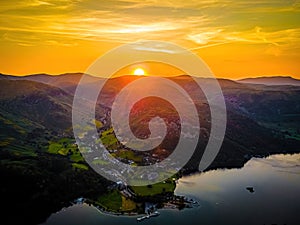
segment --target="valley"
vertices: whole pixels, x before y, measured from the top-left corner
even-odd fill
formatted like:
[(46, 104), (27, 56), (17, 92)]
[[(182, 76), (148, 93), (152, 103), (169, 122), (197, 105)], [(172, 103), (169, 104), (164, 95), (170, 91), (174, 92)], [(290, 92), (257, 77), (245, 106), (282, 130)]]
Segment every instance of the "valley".
[[(192, 80), (187, 76), (169, 78), (183, 87), (189, 94), (193, 100), (199, 113), (199, 119), (201, 126), (199, 142), (193, 156), (177, 175), (174, 180), (148, 187), (132, 187), (132, 191), (138, 195), (138, 199), (126, 199), (118, 187), (111, 189), (112, 183), (99, 175), (86, 163), (78, 149), (72, 130), (72, 105), (77, 83), (82, 75), (78, 74), (68, 74), (55, 77), (44, 75), (40, 75), (25, 77), (17, 77), (6, 75), (0, 75), (0, 155), (1, 195), (7, 205), (5, 214), (9, 215), (13, 211), (19, 211), (20, 215), (12, 223), (25, 221), (36, 224), (44, 221), (50, 214), (71, 203), (75, 199), (82, 196), (93, 204), (118, 212), (142, 212), (144, 208), (143, 202), (151, 200), (162, 206), (166, 204), (165, 199), (158, 201), (160, 194), (169, 193), (170, 198), (176, 198), (173, 192), (176, 186), (176, 181), (180, 176), (196, 172), (210, 133), (210, 110), (204, 95), (198, 89)], [(263, 157), (277, 153), (299, 153), (300, 135), (299, 131), (300, 123), (300, 86), (278, 86), (242, 83), (229, 80), (220, 79), (219, 82), (224, 94), (227, 110), (227, 128), (225, 138), (219, 154), (207, 170), (211, 170), (219, 168), (240, 168), (253, 157)], [(99, 136), (95, 138), (107, 147), (111, 156), (123, 162), (134, 166), (149, 165), (162, 161), (171, 154), (179, 136), (180, 124), (178, 116), (171, 105), (158, 99), (146, 99), (135, 106), (131, 113), (131, 122), (133, 133), (138, 137), (145, 138), (149, 136), (148, 122), (154, 116), (159, 116), (163, 118), (167, 125), (168, 134), (162, 143), (155, 149), (145, 152), (138, 152), (128, 148), (117, 140), (109, 118), (111, 106), (117, 93), (125, 86), (133, 80), (138, 78), (125, 76), (108, 80), (103, 91), (99, 97), (96, 109), (96, 117), (91, 126), (96, 126)], [(94, 162), (100, 165), (107, 162), (96, 158)], [(115, 203), (107, 203), (106, 198), (117, 199)], [(85, 135), (89, 134), (90, 127), (83, 127)], [(195, 78), (200, 79), (209, 86), (211, 81), (202, 78)], [(91, 77), (91, 81), (98, 82), (100, 78)], [(191, 132), (184, 135), (193, 137), (192, 125)], [(88, 84), (92, 89), (95, 83)], [(150, 111), (144, 107), (150, 105)], [(31, 216), (38, 213), (36, 217)]]

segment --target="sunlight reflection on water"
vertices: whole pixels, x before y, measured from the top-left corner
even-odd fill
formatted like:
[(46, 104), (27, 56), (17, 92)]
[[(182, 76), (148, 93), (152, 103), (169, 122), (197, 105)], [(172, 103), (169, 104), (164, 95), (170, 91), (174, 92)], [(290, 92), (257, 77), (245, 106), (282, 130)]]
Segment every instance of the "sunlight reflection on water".
[[(192, 175), (181, 178), (178, 182), (175, 192), (178, 195), (183, 195), (188, 196), (196, 200), (200, 203), (200, 207), (180, 211), (174, 210), (161, 210), (161, 216), (142, 222), (144, 224), (186, 224), (187, 220), (192, 224), (228, 224), (232, 225), (281, 224), (296, 225), (300, 224), (298, 213), (300, 210), (300, 154), (288, 155), (279, 154), (281, 155), (273, 155), (266, 158), (254, 158), (247, 162), (243, 168), (239, 169), (220, 169)], [(45, 224), (47, 225), (68, 224), (115, 224), (124, 225), (136, 223), (135, 217), (121, 217), (104, 215), (94, 208), (87, 205), (75, 205), (50, 216)], [(254, 193), (250, 193), (245, 187), (254, 187)]]

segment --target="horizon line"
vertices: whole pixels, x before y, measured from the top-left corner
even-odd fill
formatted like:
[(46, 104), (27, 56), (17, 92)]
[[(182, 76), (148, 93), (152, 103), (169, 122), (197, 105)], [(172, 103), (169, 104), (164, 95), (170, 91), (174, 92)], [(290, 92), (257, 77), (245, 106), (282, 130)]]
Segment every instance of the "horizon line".
[[(36, 76), (43, 75), (50, 76), (54, 76), (73, 75), (71, 74), (77, 75), (81, 75), (85, 74), (93, 77), (104, 78), (106, 78), (105, 77), (93, 75), (91, 74), (87, 74), (83, 72), (66, 72), (57, 74), (43, 73), (45, 72), (40, 73), (26, 74), (9, 74), (0, 72), (0, 75), (5, 76), (21, 77)], [(236, 78), (234, 79), (222, 76), (216, 76), (213, 78), (220, 79), (226, 79), (236, 81), (246, 79), (266, 78), (276, 78), (274, 77), (280, 78), (278, 77), (285, 78), (292, 78), (298, 80), (300, 80), (300, 78), (298, 78), (292, 75), (282, 74), (275, 74), (269, 75), (263, 74), (265, 75), (244, 76), (246, 77)], [(159, 77), (159, 75), (147, 75), (139, 76), (131, 74), (123, 74), (125, 75), (113, 76), (109, 78), (114, 78), (126, 76), (141, 77), (145, 76), (147, 77), (151, 77), (151, 76), (155, 77)], [(164, 76), (161, 77), (175, 77), (186, 76), (197, 77), (199, 76), (194, 76), (186, 74), (178, 74), (180, 75)], [(211, 78), (209, 77), (199, 77), (201, 78)]]

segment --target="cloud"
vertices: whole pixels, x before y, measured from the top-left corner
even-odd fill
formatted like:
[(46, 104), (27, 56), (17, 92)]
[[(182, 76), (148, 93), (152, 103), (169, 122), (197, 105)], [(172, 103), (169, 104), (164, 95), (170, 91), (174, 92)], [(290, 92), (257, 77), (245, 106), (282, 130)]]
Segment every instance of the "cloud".
[(128, 25), (122, 26), (124, 27), (120, 29), (116, 29), (108, 30), (109, 33), (129, 34), (140, 33), (146, 33), (153, 32), (166, 31), (175, 30), (179, 27), (174, 24), (166, 22), (159, 22), (157, 23), (146, 24), (136, 25)]
[(175, 51), (170, 49), (166, 49), (164, 45), (163, 48), (155, 47), (157, 48), (153, 47), (137, 46), (133, 49), (143, 51), (158, 52), (173, 54), (176, 53)]
[(195, 8), (195, 7), (199, 9), (208, 8), (223, 7), (231, 3), (232, 3), (232, 1), (224, 0), (200, 0), (202, 1), (196, 0), (188, 0), (190, 1), (182, 0), (170, 0), (166, 1), (150, 0), (146, 0), (142, 1), (138, 0), (119, 0), (119, 2), (123, 2), (127, 3), (126, 5), (121, 8), (133, 8), (137, 9), (149, 7), (157, 7), (155, 6), (170, 8), (176, 9), (177, 8)]
[(210, 42), (210, 41), (214, 39), (219, 35), (222, 30), (223, 29), (215, 29), (217, 30), (205, 31), (205, 30), (196, 34), (191, 34), (187, 35), (187, 39), (190, 40), (191, 40), (198, 44), (206, 44)]
[(267, 54), (278, 56), (283, 54), (285, 52), (287, 53), (291, 50), (300, 47), (300, 28), (290, 29), (285, 29), (273, 31), (266, 31), (268, 30), (258, 26), (249, 30), (239, 31), (231, 31), (230, 27), (222, 29), (216, 27), (211, 29), (207, 28), (207, 30), (201, 29), (195, 33), (187, 35), (187, 39), (193, 42), (199, 46), (190, 49), (193, 50), (210, 47), (232, 43), (236, 42), (257, 45), (266, 45), (267, 48), (265, 52)]
[[(76, 40), (96, 42), (98, 41), (124, 43), (145, 39), (150, 39), (189, 43), (191, 49), (199, 49), (236, 42), (260, 45), (264, 44), (269, 47), (265, 54), (282, 54), (286, 51), (300, 44), (299, 25), (295, 25), (293, 21), (287, 25), (280, 23), (270, 26), (270, 17), (264, 12), (275, 13), (281, 10), (293, 9), (292, 13), (299, 9), (299, 1), (258, 0), (254, 2), (248, 1), (226, 0), (193, 0), (189, 1), (183, 0), (171, 0), (167, 1), (147, 0), (143, 1), (135, 0), (108, 0), (100, 3), (94, 0), (24, 0), (18, 1), (12, 0), (0, 3), (0, 34), (5, 41), (29, 44), (36, 42), (40, 44), (66, 46), (68, 42), (78, 44)], [(7, 39), (2, 35), (5, 33), (14, 38)], [(243, 14), (239, 19), (233, 19), (237, 14)], [(33, 41), (30, 37), (38, 37)], [(67, 41), (60, 41), (67, 38)]]
[(43, 6), (44, 5), (49, 6), (53, 6), (54, 4), (49, 2), (37, 0), (32, 1), (28, 2), (29, 3), (24, 6), (30, 6), (28, 7), (33, 6)]

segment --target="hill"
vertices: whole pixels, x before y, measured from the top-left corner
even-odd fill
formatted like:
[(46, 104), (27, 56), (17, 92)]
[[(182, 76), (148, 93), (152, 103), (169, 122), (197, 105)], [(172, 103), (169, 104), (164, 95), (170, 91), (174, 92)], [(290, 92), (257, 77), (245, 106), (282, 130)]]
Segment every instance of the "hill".
[[(80, 80), (83, 74), (84, 73), (65, 73), (67, 74), (55, 75), (41, 74), (37, 74), (25, 76), (17, 76), (0, 74), (0, 79), (15, 80), (25, 80), (32, 81), (52, 86), (57, 87), (69, 93), (74, 94), (76, 87)], [(91, 76), (90, 77), (91, 82), (94, 82), (100, 79), (95, 77)]]
[[(37, 224), (42, 222), (52, 213), (69, 204), (75, 198), (82, 195), (88, 196), (95, 192), (100, 193), (105, 191), (109, 182), (97, 174), (86, 165), (79, 152), (72, 134), (71, 117), (72, 95), (56, 87), (27, 80), (14, 80), (0, 78), (0, 156), (1, 196), (6, 205), (2, 215), (2, 223), (7, 224)], [(11, 217), (17, 211), (18, 217)]]
[(271, 85), (287, 85), (300, 86), (300, 80), (298, 80), (289, 76), (274, 76), (272, 77), (263, 77), (253, 78), (249, 78), (238, 80), (238, 82), (243, 83), (250, 84), (254, 84)]
[[(73, 93), (82, 74), (66, 74), (59, 76), (40, 75), (25, 77), (0, 75), (0, 157), (1, 195), (7, 204), (5, 214), (18, 211), (20, 216), (10, 222), (14, 224), (26, 221), (33, 223), (40, 223), (52, 212), (66, 205), (75, 198), (79, 196), (94, 197), (105, 191), (109, 182), (97, 174), (85, 163), (78, 150), (72, 132), (72, 109)], [(300, 138), (300, 86), (270, 86), (242, 83), (224, 79), (218, 79), (219, 83), (223, 91), (227, 109), (227, 128), (223, 144), (217, 157), (209, 169), (237, 167), (241, 167), (253, 156), (264, 156), (275, 153), (290, 153), (299, 152)], [(179, 123), (178, 116), (171, 105), (159, 99), (149, 99), (141, 100), (131, 112), (131, 123), (133, 132), (140, 137), (144, 137), (149, 134), (148, 121), (158, 115), (167, 121), (169, 134), (160, 146), (149, 153), (147, 159), (154, 162), (168, 156), (177, 142)], [(169, 78), (183, 87), (193, 100), (199, 113), (199, 119), (201, 126), (200, 139), (195, 153), (183, 170), (184, 174), (196, 171), (210, 133), (210, 110), (205, 96), (192, 79), (187, 76)], [(109, 115), (109, 111), (116, 96), (121, 89), (134, 80), (140, 78), (133, 76), (126, 76), (109, 79), (99, 97), (96, 112), (98, 128), (106, 134), (101, 138), (105, 145), (112, 146), (114, 150), (121, 145), (113, 137)], [(130, 154), (130, 149), (122, 148), (120, 152), (114, 152), (115, 156), (121, 160), (130, 158), (137, 163), (145, 163), (146, 156)], [(197, 78), (207, 86), (211, 85), (211, 79)], [(40, 214), (34, 218), (39, 221), (32, 221), (32, 214)], [(98, 88), (91, 82), (89, 88)], [(91, 78), (92, 81), (99, 81), (99, 78)], [(140, 87), (136, 90), (147, 88)]]

